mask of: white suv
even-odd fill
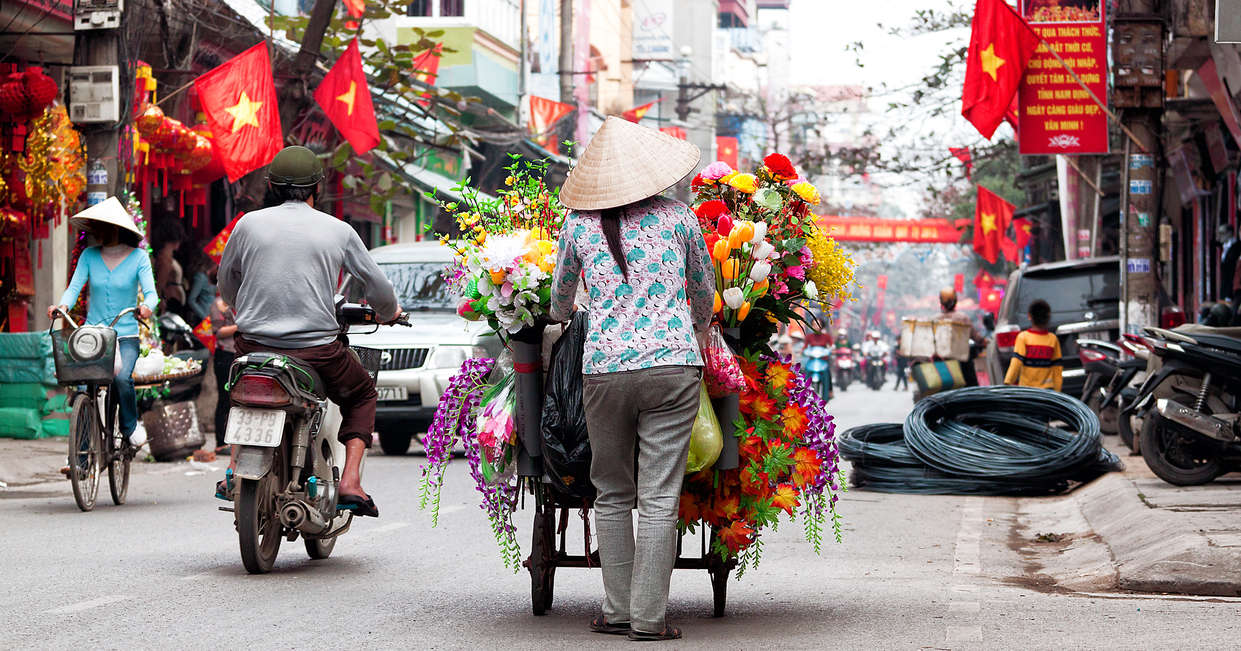
[[[384,454],[397,455],[406,454],[415,435],[421,438],[433,418],[439,399],[449,380],[467,359],[474,357],[497,357],[503,348],[500,339],[483,323],[466,321],[455,313],[456,299],[442,273],[453,259],[452,251],[436,242],[420,242],[379,247],[371,251],[371,255],[393,284],[402,308],[409,313],[412,328],[381,328],[374,332],[350,335],[350,344],[381,350],[381,364],[377,382],[379,398],[375,422]],[[355,281],[347,280],[342,292],[353,301],[359,298],[357,288],[349,286]]]

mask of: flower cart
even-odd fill
[[[833,425],[823,400],[793,361],[768,348],[768,341],[781,325],[795,319],[816,318],[811,308],[828,298],[847,298],[853,263],[817,226],[809,207],[818,202],[817,190],[797,177],[786,158],[773,154],[755,174],[742,174],[717,161],[694,178],[695,205],[717,271],[716,329],[705,352],[704,389],[713,399],[714,409],[707,408],[720,439],[710,459],[695,464],[693,450],[680,502],[677,569],[707,570],[712,585],[715,617],[724,615],[729,576],[757,566],[762,549],[761,532],[785,515],[802,520],[807,539],[818,552],[827,520],[839,541],[841,523],[834,507],[842,486]],[[438,519],[439,490],[454,446],[462,445],[506,567],[515,572],[524,566],[530,573],[533,614],[542,615],[553,605],[556,568],[599,566],[598,552],[590,550],[588,464],[567,475],[562,467],[550,468],[545,434],[542,348],[557,234],[564,210],[541,180],[537,164],[517,162],[498,201],[484,202],[467,192],[464,205],[445,203],[444,208],[457,213],[464,239],[442,241],[457,252],[457,262],[446,272],[461,294],[458,313],[466,319],[485,319],[506,341],[513,360],[470,359],[450,381],[426,439],[427,455],[419,502]],[[532,497],[534,514],[529,553],[523,558],[512,517],[526,496]],[[587,531],[581,546],[566,539],[574,509]]]

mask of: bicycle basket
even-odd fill
[[[112,382],[115,372],[114,368],[116,352],[116,331],[109,327],[87,325],[71,331],[51,330],[53,354],[57,378],[59,385],[75,385],[93,382]]]
[[[362,365],[370,376],[373,382],[377,379],[377,375],[381,364],[381,360],[382,350],[355,346],[350,347],[358,357]]]

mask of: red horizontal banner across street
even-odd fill
[[[948,219],[897,220],[870,218],[828,216],[819,216],[819,226],[837,241],[948,243],[958,243],[961,237],[960,232]]]

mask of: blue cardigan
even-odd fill
[[[123,310],[137,305],[138,289],[142,291],[144,304],[153,310],[157,307],[159,301],[156,291],[150,259],[145,250],[136,248],[114,269],[109,270],[103,259],[100,247],[89,247],[82,252],[72,278],[60,301],[61,305],[73,306],[83,288],[89,281],[90,297],[86,322],[95,325],[107,325]],[[118,337],[135,337],[139,335],[137,319],[131,314],[120,320],[115,327]]]

